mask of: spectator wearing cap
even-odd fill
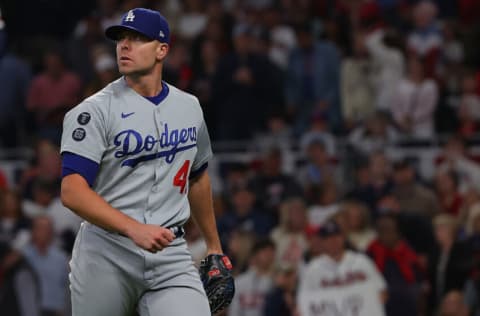
[[[326,113],[329,130],[340,131],[341,120],[340,97],[340,58],[339,53],[334,45],[327,41],[317,41],[314,37],[310,23],[304,23],[295,27],[298,46],[292,50],[287,68],[287,76],[288,80],[285,81],[285,92],[288,109],[294,118],[294,131],[296,135],[301,135],[306,129],[314,111],[320,111]]]
[[[434,192],[421,184],[416,179],[416,173],[414,167],[408,159],[404,158],[394,162],[393,165],[393,189],[392,193],[398,201],[402,212],[409,212],[414,214],[431,218],[437,214],[440,210],[440,207]]]
[[[235,288],[236,292],[228,312],[228,316],[262,316],[265,308],[265,299],[267,295],[271,290],[273,286],[272,269],[274,268],[275,246],[271,240],[267,239],[261,239],[255,243],[251,251],[249,269],[235,278]]]
[[[353,313],[363,316],[384,316],[384,301],[386,297],[386,283],[372,261],[366,255],[345,249],[345,237],[337,222],[330,220],[319,229],[317,233],[321,240],[323,250],[323,254],[313,259],[307,266],[301,275],[297,301],[299,311],[305,315],[311,314],[312,309],[322,311],[328,310],[333,314],[349,315]],[[355,296],[355,300],[350,299]]]
[[[386,312],[388,316],[394,316],[417,315],[419,306],[420,289],[419,287],[422,268],[418,256],[402,238],[400,234],[397,217],[388,214],[380,216],[377,220],[377,230],[378,238],[371,243],[367,249],[367,252],[383,275],[387,283],[389,296],[386,305]]]

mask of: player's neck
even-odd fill
[[[157,95],[161,92],[162,88],[162,77],[161,72],[153,72],[146,75],[141,75],[137,76],[131,75],[125,76],[125,78],[127,85],[140,95],[147,97],[152,97]]]

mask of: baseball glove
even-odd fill
[[[210,254],[203,260],[201,262],[199,269],[200,276],[206,293],[208,298],[212,315],[213,315],[227,307],[231,302],[233,298],[235,290],[234,280],[231,273],[232,265],[229,259],[226,255],[214,254]]]

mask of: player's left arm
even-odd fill
[[[188,197],[191,209],[192,216],[200,230],[207,244],[207,254],[221,254],[223,253],[216,225],[215,217],[214,213],[212,195],[210,178],[206,169],[201,174],[190,180]]]

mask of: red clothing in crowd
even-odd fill
[[[420,267],[418,256],[404,241],[400,241],[393,249],[388,248],[379,241],[375,240],[370,245],[367,250],[367,251],[372,257],[377,266],[382,273],[384,272],[387,259],[392,259],[398,266],[400,271],[406,282],[410,284],[415,282],[416,279],[415,274],[415,269]]]

